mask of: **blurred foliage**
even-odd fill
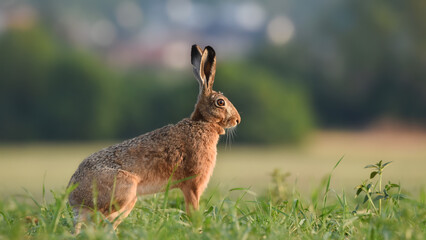
[[[313,32],[306,36],[300,36],[298,41],[294,41],[284,47],[267,46],[254,53],[252,59],[256,59],[257,63],[263,65],[281,76],[290,76],[303,81],[303,85],[309,89],[312,97],[312,106],[315,111],[319,125],[327,127],[362,127],[381,117],[388,117],[418,124],[425,125],[426,119],[426,45],[426,2],[413,0],[407,1],[388,1],[384,0],[368,4],[362,4],[358,1],[343,1],[334,4],[320,15],[317,22],[312,24]]]
[[[190,116],[196,101],[198,92],[198,86],[196,81],[185,81],[193,77],[190,75],[179,76],[179,74],[167,73],[160,74],[148,69],[130,73],[129,75],[123,77],[119,90],[119,98],[120,106],[118,110],[120,117],[117,123],[117,136],[123,138],[127,138],[164,126],[164,125],[177,122],[183,118]]]
[[[1,112],[0,119],[0,140],[58,139],[85,139],[103,137],[112,137],[116,118],[113,109],[117,109],[113,102],[115,98],[113,88],[116,83],[113,73],[91,56],[62,48],[42,29],[35,28],[28,30],[12,30],[4,34],[0,39],[0,48],[2,53],[0,57],[0,94],[1,98],[0,105]]]
[[[44,119],[40,115],[44,108],[44,104],[49,93],[48,90],[50,70],[55,58],[55,43],[43,32],[36,29],[32,29],[28,31],[11,30],[0,38],[0,47],[1,51],[0,58],[0,107],[1,111],[0,118],[0,128],[1,138],[13,140],[20,139],[28,139],[41,137],[42,131],[40,127]]]
[[[0,38],[0,48],[4,54],[0,55],[1,97],[0,140],[68,139],[129,138],[162,126],[169,123],[174,123],[185,117],[189,117],[197,98],[198,84],[194,77],[188,74],[181,75],[171,72],[160,72],[150,69],[131,71],[125,76],[110,69],[93,56],[61,46],[51,38],[47,32],[41,29],[9,31]],[[312,121],[306,94],[299,86],[284,84],[282,80],[265,69],[247,64],[224,63],[219,67],[215,89],[228,92],[228,96],[241,113],[244,122],[239,129],[238,141],[264,143],[292,142],[301,140],[311,129]]]
[[[295,23],[296,33],[288,44],[280,46],[269,45],[260,34],[251,36],[256,43],[250,55],[240,62],[229,62],[219,61],[216,89],[225,92],[241,113],[243,122],[238,129],[238,142],[273,143],[301,141],[311,130],[313,125],[324,127],[363,127],[381,118],[390,118],[426,126],[426,16],[426,2],[413,0],[401,1],[380,0],[370,4],[361,4],[357,1],[350,1],[327,3],[316,3],[319,10],[314,11],[311,18],[300,18],[287,14]],[[41,22],[49,31],[38,27],[22,30],[11,28],[0,34],[0,140],[128,138],[189,116],[195,103],[198,87],[189,70],[183,73],[148,68],[129,71],[125,74],[111,68],[89,52],[81,52],[68,46],[65,34],[59,30],[54,21],[57,17],[49,4],[38,3],[42,13]],[[287,6],[296,12],[305,11],[308,5],[306,0]],[[110,5],[99,1],[94,6],[101,5],[109,9]],[[309,19],[309,24],[301,23],[303,19]]]
[[[313,122],[306,94],[299,86],[287,86],[277,77],[260,68],[246,64],[222,63],[218,68],[214,89],[225,92],[225,94],[238,109],[244,122],[238,128],[237,138],[239,142],[269,143],[290,142],[300,141],[311,130]],[[120,119],[118,125],[118,136],[125,138],[133,136],[137,133],[142,133],[169,123],[174,123],[185,117],[189,117],[197,98],[198,90],[198,85],[193,76],[169,73],[157,74],[147,69],[141,72],[135,72],[124,78],[120,93]]]
[[[225,94],[238,109],[242,118],[242,123],[238,128],[238,139],[242,139],[246,141],[262,143],[291,142],[297,142],[301,140],[310,132],[313,122],[313,118],[306,93],[301,87],[295,84],[291,84],[273,74],[267,69],[245,63],[225,63],[219,65],[215,83],[216,89],[226,91]]]
[[[64,138],[69,139],[109,137],[114,136],[114,128],[118,118],[116,101],[117,97],[115,86],[118,82],[113,73],[95,59],[82,53],[70,52],[58,56],[51,70],[48,89],[49,93],[44,106],[45,114],[43,116],[44,120],[43,137],[50,138]]]

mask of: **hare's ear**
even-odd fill
[[[201,62],[200,66],[201,76],[204,77],[205,81],[204,86],[205,84],[205,91],[209,93],[210,92],[212,91],[215,76],[216,70],[216,56],[215,52],[213,48],[209,46],[207,46],[204,50],[202,54]]]
[[[191,50],[191,63],[193,66],[193,72],[195,76],[199,83],[200,87],[200,94],[205,84],[205,78],[202,73],[201,70],[201,66],[202,52],[201,48],[197,45],[193,44]]]

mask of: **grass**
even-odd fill
[[[417,200],[403,194],[400,187],[388,188],[386,197],[377,198],[384,190],[371,187],[362,191],[357,188],[348,194],[344,191],[338,193],[331,190],[329,186],[333,179],[332,173],[326,176],[309,198],[302,197],[296,188],[291,189],[285,180],[287,176],[276,169],[272,177],[271,186],[266,195],[258,196],[248,188],[235,188],[225,191],[212,189],[203,196],[201,203],[201,210],[188,217],[184,211],[183,195],[177,191],[171,191],[168,196],[158,194],[141,199],[130,215],[119,227],[117,232],[112,231],[109,223],[99,221],[88,225],[76,239],[289,239],[426,239],[426,216],[425,193],[421,193]],[[67,191],[53,192],[53,199],[49,201],[44,200],[38,201],[29,194],[18,197],[11,197],[0,201],[0,239],[72,239],[73,220],[71,210],[66,202]],[[374,182],[376,174],[367,183],[376,186],[380,184],[381,178]],[[364,192],[370,201],[363,201],[356,196],[356,192],[360,197]],[[333,168],[338,167],[342,159]],[[381,167],[381,174],[386,174]]]
[[[130,215],[119,227],[117,232],[112,232],[107,222],[94,223],[84,229],[79,239],[287,239],[426,239],[426,214],[424,185],[425,181],[426,157],[426,135],[411,135],[407,134],[322,132],[314,136],[307,145],[299,148],[279,147],[234,146],[230,149],[219,149],[217,166],[207,192],[203,194],[200,204],[201,210],[190,217],[184,212],[184,202],[182,194],[177,190],[141,198]],[[63,188],[81,160],[91,153],[110,144],[106,143],[38,143],[34,144],[0,144],[0,239],[76,239],[71,233],[73,226],[71,212],[66,202],[67,194]]]

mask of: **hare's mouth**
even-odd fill
[[[224,128],[227,129],[231,129],[236,128],[239,123],[239,120],[232,119],[234,120],[229,120],[223,125],[225,125]]]
[[[228,134],[228,132],[232,133],[236,132],[237,126],[237,125],[233,126],[232,126],[225,129]]]
[[[218,122],[218,125],[222,127],[224,130],[225,131],[234,131],[234,130],[240,122],[240,119],[236,119],[230,118],[232,119],[225,119],[221,121]]]
[[[227,131],[231,130],[232,129],[237,127],[237,124],[233,124],[230,122],[224,122],[226,123],[222,123],[219,125]]]

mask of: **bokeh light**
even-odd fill
[[[126,1],[121,1],[116,9],[116,15],[117,23],[122,27],[129,30],[134,30],[138,28],[142,24],[143,16],[141,8],[134,2]]]
[[[188,23],[192,16],[193,12],[193,6],[191,1],[189,0],[168,0],[166,4],[166,6],[167,14],[171,21],[174,22],[183,24]]]
[[[284,16],[277,16],[270,21],[267,26],[267,35],[269,39],[273,44],[278,45],[283,45],[285,44],[293,37],[295,30],[294,26],[291,20]]]
[[[187,67],[188,63],[188,47],[189,43],[188,42],[180,41],[176,41],[166,46],[162,57],[164,62],[167,66],[172,68],[175,69],[183,69]]]
[[[244,3],[240,6],[238,8],[236,14],[236,19],[239,25],[244,29],[250,31],[255,31],[260,30],[265,20],[265,13],[262,7],[258,4],[254,2],[247,2],[249,3]]]
[[[93,23],[91,30],[91,38],[94,44],[104,47],[110,46],[110,45],[114,43],[116,36],[116,30],[113,24],[109,21],[105,19],[103,19],[97,21]]]

